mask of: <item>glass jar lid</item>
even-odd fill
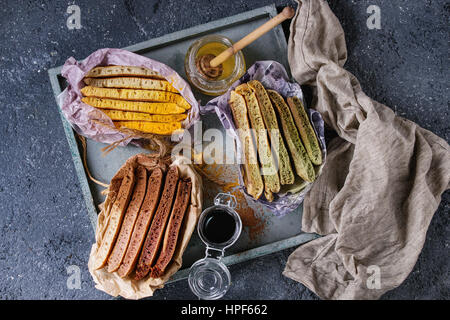
[[[201,299],[210,300],[219,299],[225,295],[228,290],[231,283],[231,277],[228,269],[220,260],[212,258],[205,258],[198,261],[192,265],[188,278],[189,287],[196,296]]]

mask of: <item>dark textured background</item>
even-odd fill
[[[88,217],[47,73],[48,69],[62,64],[70,55],[80,60],[101,47],[123,47],[155,37],[267,5],[274,1],[206,1],[143,1],[17,1],[2,1],[0,17],[0,71],[0,165],[0,299],[107,299],[111,297],[95,289],[87,268],[87,260],[94,235]],[[449,1],[334,0],[329,3],[345,29],[349,53],[346,68],[356,75],[367,95],[393,108],[396,112],[449,141],[449,105],[448,78]],[[449,191],[443,195],[441,204],[431,223],[423,250],[413,271],[401,286],[384,295],[384,299],[449,299]],[[292,249],[284,251],[230,267],[233,283],[226,299],[318,299],[308,288],[280,275]],[[195,299],[190,292],[186,281],[180,281],[156,292],[154,299]],[[81,7],[81,30],[67,30],[67,6],[75,3]],[[369,30],[366,25],[368,6],[373,4],[381,8],[382,30]],[[82,284],[80,290],[69,290],[66,285],[68,275],[66,269],[70,264],[81,267]],[[278,8],[294,2],[275,1]]]

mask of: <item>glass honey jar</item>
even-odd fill
[[[199,70],[198,59],[206,55],[210,55],[217,56],[224,51],[233,45],[230,39],[220,35],[207,35],[193,42],[186,53],[185,62],[185,72],[189,82],[197,89],[204,94],[212,96],[217,96],[225,93],[230,86],[244,74],[246,69],[244,57],[241,50],[222,63],[221,68],[220,76],[213,78],[207,76]]]
[[[228,193],[219,193],[214,200],[214,206],[205,209],[201,214],[198,221],[197,230],[200,238],[206,246],[205,258],[199,260],[191,266],[188,278],[188,283],[191,290],[199,299],[210,300],[219,299],[225,295],[229,288],[231,283],[231,276],[229,270],[222,261],[226,249],[233,245],[238,239],[242,230],[242,222],[240,216],[235,210],[237,203],[235,196]]]

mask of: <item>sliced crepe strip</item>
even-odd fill
[[[116,110],[137,112],[153,114],[159,114],[163,115],[170,114],[183,114],[186,110],[175,103],[165,103],[149,102],[133,101],[129,101],[110,99],[105,99],[93,97],[85,97],[81,99],[85,103],[94,107],[102,109],[109,109]]]
[[[260,108],[254,91],[246,84],[241,84],[235,89],[237,93],[242,95],[244,98],[247,106],[249,119],[250,119],[251,126],[255,131],[258,156],[261,165],[265,188],[265,195],[267,200],[273,201],[273,193],[279,192],[280,188],[280,183],[276,166],[272,154],[267,134],[267,131],[263,121]]]
[[[157,72],[144,67],[128,66],[99,66],[101,67],[96,67],[90,70],[86,75],[86,77],[100,77],[121,76],[133,76],[146,77],[158,79],[165,79]]]
[[[96,87],[109,88],[118,88],[141,89],[147,89],[154,90],[167,91],[177,93],[179,92],[166,80],[144,78],[130,77],[117,77],[115,78],[84,78],[84,82],[88,85]]]
[[[322,165],[322,154],[318,139],[317,138],[308,116],[300,99],[294,96],[295,97],[288,97],[287,99],[288,105],[290,109],[295,123],[297,127],[306,150],[310,159],[313,164],[318,165]]]
[[[110,214],[108,217],[108,224],[103,236],[100,247],[97,250],[94,268],[97,269],[104,267],[115,242],[120,229],[120,226],[124,216],[124,214],[130,200],[135,181],[134,170],[130,169],[122,180],[116,199],[111,209]]]
[[[134,188],[132,197],[125,214],[116,243],[108,259],[108,266],[107,268],[108,272],[113,272],[118,269],[122,261],[129,243],[131,235],[133,229],[146,192],[147,182],[147,172],[145,168],[141,166],[139,166],[136,171],[137,180]]]
[[[162,115],[156,114],[156,115],[144,113],[123,111],[117,110],[109,110],[105,109],[101,111],[103,111],[107,116],[113,120],[120,121],[145,121],[166,123],[169,122],[179,122],[184,120],[187,116],[186,114]]]
[[[242,151],[244,154],[244,182],[248,193],[255,199],[259,199],[264,189],[264,184],[260,173],[260,169],[257,158],[257,154],[252,135],[250,129],[250,125],[248,120],[246,103],[244,97],[234,91],[231,91],[229,103],[233,114],[234,121],[238,130],[238,134],[242,147]]]
[[[164,178],[164,174],[160,168],[155,168],[149,177],[147,190],[145,196],[141,209],[138,214],[137,220],[133,229],[130,241],[123,260],[118,270],[119,277],[125,277],[131,274],[136,266],[139,256],[154,214],[158,205]]]
[[[191,108],[190,104],[180,95],[175,93],[155,90],[122,89],[112,88],[102,88],[90,86],[86,86],[81,89],[81,91],[84,96],[102,98],[125,100],[140,101],[166,102],[175,103],[186,110]]]
[[[183,219],[184,216],[189,204],[192,184],[190,180],[183,180],[179,183],[175,200],[167,226],[161,251],[155,264],[151,271],[151,277],[156,278],[162,275],[172,259],[177,243],[178,237]]]
[[[171,211],[177,187],[179,176],[178,168],[176,166],[172,166],[167,173],[163,192],[162,193],[159,205],[149,230],[136,268],[135,276],[135,280],[139,280],[147,276],[153,265],[162,241],[163,234]]]
[[[174,131],[182,129],[181,122],[177,122],[163,123],[159,122],[137,121],[113,121],[113,122],[117,128],[127,128],[137,130],[145,133],[149,133],[163,135],[171,135]]]

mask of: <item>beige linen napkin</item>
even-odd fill
[[[324,0],[303,0],[291,24],[288,55],[293,77],[301,84],[313,85],[315,98],[312,107],[321,113],[326,124],[340,135],[329,144],[327,161],[320,176],[305,199],[302,226],[302,231],[317,233],[323,236],[299,247],[289,256],[283,275],[302,283],[323,299],[378,299],[383,293],[400,285],[412,270],[423,246],[430,221],[440,202],[441,194],[449,188],[450,172],[450,149],[447,142],[412,122],[395,115],[391,109],[367,97],[362,90],[357,79],[343,68],[347,55],[343,28]]]

